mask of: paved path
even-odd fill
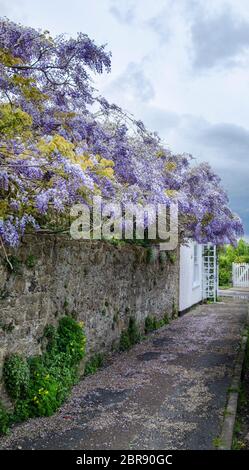
[[[111,364],[93,376],[87,378],[74,388],[72,397],[54,417],[33,420],[15,427],[11,435],[2,439],[0,443],[1,448],[42,449],[162,449],[212,449],[214,440],[219,434],[225,406],[227,391],[230,385],[233,365],[247,313],[247,306],[246,302],[233,300],[229,303],[201,306],[153,334],[146,340],[128,352],[116,356]]]
[[[219,289],[219,296],[224,297],[232,297],[235,299],[242,299],[249,300],[249,288],[240,288],[232,287],[228,289]]]

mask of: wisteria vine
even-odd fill
[[[188,154],[175,155],[166,148],[156,134],[148,132],[143,123],[124,112],[116,105],[111,105],[102,97],[98,96],[92,84],[91,73],[110,72],[111,62],[110,55],[103,46],[98,46],[84,34],[79,33],[76,39],[67,39],[62,35],[53,39],[48,33],[21,26],[3,18],[0,23],[0,235],[2,243],[11,247],[17,247],[27,228],[38,231],[46,227],[64,226],[71,206],[76,203],[90,204],[93,195],[100,194],[107,200],[111,198],[126,203],[170,203],[172,199],[178,201],[180,216],[180,234],[182,239],[192,237],[199,242],[211,242],[221,244],[235,241],[243,232],[241,220],[229,210],[227,196],[221,185],[220,180],[207,163],[197,165]]]

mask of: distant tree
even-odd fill
[[[236,247],[231,245],[227,245],[222,248],[220,248],[219,253],[219,282],[220,286],[229,286],[232,282],[232,263],[249,263],[249,244],[241,238]]]

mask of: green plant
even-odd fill
[[[68,306],[69,306],[69,303],[67,299],[65,298],[63,305],[64,310],[66,311]]]
[[[60,406],[61,402],[58,397],[59,385],[59,377],[57,377],[57,374],[51,374],[50,366],[46,367],[46,362],[42,356],[38,356],[29,361],[31,376],[31,381],[30,386],[27,397],[29,404],[30,412],[31,416],[49,416]]]
[[[20,259],[13,255],[10,255],[9,257],[8,255],[8,259],[4,259],[4,264],[7,269],[10,273],[17,274],[21,274],[22,272],[22,263]]]
[[[125,245],[125,240],[123,240],[113,237],[114,238],[106,239],[106,242],[113,245],[118,247],[121,246]]]
[[[239,393],[240,391],[240,387],[228,387],[227,392],[230,393]]]
[[[239,392],[237,410],[235,423],[234,428],[232,447],[233,450],[240,450],[246,448],[246,441],[247,427],[246,423],[245,418],[248,414],[249,406],[248,379],[249,357],[249,329],[248,327],[243,331],[243,336],[247,336],[247,340],[242,373],[242,379],[239,388],[230,388],[231,391]]]
[[[55,351],[56,354],[57,346],[58,334],[56,329],[53,325],[49,324],[45,326],[42,338],[47,340],[46,349],[49,352]]]
[[[245,443],[241,440],[242,426],[242,422],[241,417],[239,412],[236,416],[233,433],[232,448],[234,450],[240,450],[244,448],[245,447]],[[245,403],[243,403],[243,400],[240,400],[241,394],[241,392],[240,391],[239,397],[238,410],[240,410],[244,409]]]
[[[129,320],[128,331],[129,338],[131,343],[131,345],[133,345],[139,342],[141,338],[141,336],[136,320],[132,315]]]
[[[49,416],[54,413],[67,397],[72,387],[76,381],[77,375],[77,371],[76,367],[72,366],[66,353],[57,353],[53,357],[49,354],[43,356],[34,357],[29,360],[31,378],[31,382],[28,394],[28,398],[31,416]]]
[[[7,324],[1,324],[0,326],[5,333],[11,333],[15,328],[15,327],[13,323],[14,322],[11,322]]]
[[[227,286],[231,285],[231,279],[232,273],[230,267],[229,269],[222,267],[220,267],[219,270],[219,284],[222,286]]]
[[[9,418],[9,414],[5,409],[2,403],[0,401],[0,434],[6,434],[8,431],[9,427],[9,423],[10,419]]]
[[[231,245],[227,245],[220,249],[218,254],[219,258],[219,286],[227,286],[231,285],[232,279],[232,262],[239,263],[249,263],[249,244],[242,239],[238,241],[237,247]]]
[[[9,295],[9,291],[5,288],[1,289],[0,290],[0,300],[5,300]]]
[[[104,360],[104,355],[101,353],[97,353],[99,354],[96,354],[90,359],[86,362],[85,370],[84,374],[87,376],[88,375],[94,374],[99,368],[103,366]]]
[[[234,430],[235,434],[237,434],[241,432],[241,421],[240,419],[236,419],[235,425],[234,426]]]
[[[15,354],[6,359],[4,366],[4,380],[7,391],[14,402],[15,408],[11,418],[11,422],[21,421],[34,416],[49,416],[57,410],[68,396],[72,387],[78,381],[78,367],[80,362],[84,356],[86,340],[81,323],[78,323],[71,317],[66,316],[61,318],[57,329],[51,325],[47,325],[44,331],[43,337],[47,339],[46,350],[42,355],[28,358],[27,360]]]
[[[126,331],[122,331],[120,338],[120,343],[119,347],[120,351],[124,351],[130,349],[131,345],[131,344],[128,332]]]
[[[149,334],[148,333],[158,329],[169,323],[168,315],[166,313],[163,318],[158,320],[155,316],[148,315],[145,319],[145,334]]]
[[[153,247],[148,247],[147,250],[146,261],[148,264],[153,263],[154,263],[157,258],[158,255],[156,251]]]
[[[28,268],[32,269],[36,264],[37,260],[35,256],[31,254],[26,258],[26,259],[25,263]]]
[[[167,313],[165,313],[163,319],[164,325],[168,325],[170,322],[169,318]]]
[[[132,245],[141,247],[146,248],[150,247],[151,243],[152,243],[151,240],[145,237],[144,239],[138,239],[137,240],[136,235],[134,232],[135,237],[132,239],[125,240],[124,243]]]
[[[222,444],[222,441],[220,437],[215,437],[213,440],[213,445],[215,448],[219,448]]]
[[[232,284],[228,283],[230,284],[224,285],[219,285],[219,289],[224,290],[230,289],[232,286]]]
[[[127,330],[122,331],[120,339],[120,343],[119,350],[124,351],[128,349],[133,345],[137,343],[141,340],[141,334],[138,327],[136,320],[132,315],[129,319],[129,322]]]
[[[175,264],[177,259],[177,257],[175,253],[170,251],[167,251],[167,257],[171,264]]]
[[[173,299],[172,308],[173,318],[177,318],[178,314],[177,308],[174,300]]]
[[[148,333],[153,331],[157,329],[157,321],[155,316],[152,316],[148,315],[145,319],[145,334],[149,334]]]
[[[232,446],[232,450],[241,450],[245,448],[246,446],[246,445],[243,441],[238,439],[239,438],[234,437],[233,439]]]
[[[58,329],[57,331],[58,337],[57,341],[58,351],[66,353],[69,361],[72,364],[77,364],[81,360],[82,360],[85,354],[86,338],[82,331],[82,324],[76,322],[72,317],[66,316],[60,319]]]
[[[163,265],[166,263],[167,259],[167,255],[165,251],[160,251],[159,256],[159,263]]]
[[[26,400],[17,400],[15,404],[15,407],[13,413],[10,414],[10,423],[18,423],[26,420],[30,417],[33,416],[31,412],[31,409],[29,401],[25,399]]]
[[[11,356],[7,357],[4,363],[3,372],[3,376],[6,388],[9,395],[13,400],[21,399],[25,397],[29,386],[30,374],[29,367],[27,361],[20,356],[16,354],[12,354]]]

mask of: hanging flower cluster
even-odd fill
[[[115,105],[110,105],[104,98],[97,96],[92,85],[91,74],[110,70],[110,55],[103,46],[98,46],[84,34],[78,34],[77,39],[67,39],[63,36],[53,38],[47,33],[24,27],[4,19],[0,23],[0,236],[3,243],[13,247],[17,246],[27,227],[37,230],[46,227],[63,226],[72,204],[79,203],[90,204],[92,196],[96,194],[102,195],[106,200],[112,199],[127,203],[170,203],[173,199],[178,202],[180,217],[180,232],[182,238],[191,236],[198,241],[219,243],[234,242],[243,231],[240,219],[229,210],[227,196],[221,186],[220,181],[208,164],[195,165],[189,155],[175,155],[166,149],[158,136],[147,131],[142,122],[136,120]]]

